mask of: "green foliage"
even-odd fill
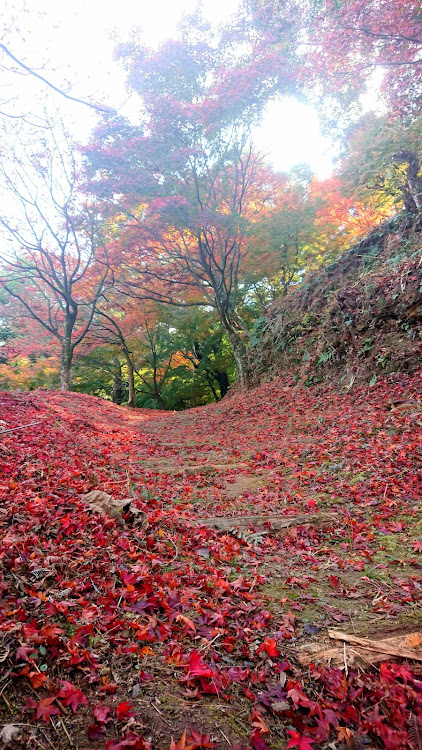
[[[399,157],[401,153],[411,151],[418,156],[422,154],[422,115],[409,124],[371,113],[366,115],[356,124],[351,126],[346,136],[342,161],[339,171],[339,175],[346,189],[360,199],[367,200],[370,195],[381,210],[394,208],[403,209],[403,190],[406,186],[407,162]]]
[[[224,394],[236,375],[230,344],[219,327],[215,314],[201,308],[169,309],[158,306],[155,317],[140,319],[138,327],[131,335],[130,344],[135,374],[136,406],[151,409],[179,410],[219,400]],[[128,397],[128,366],[126,358],[117,344],[112,341],[89,348],[75,363],[74,381],[75,390],[114,400],[119,393],[124,403]]]

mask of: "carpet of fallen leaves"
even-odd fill
[[[88,396],[47,392],[0,394],[0,664],[0,746],[11,748],[77,748],[191,750],[198,748],[299,748],[421,748],[422,678],[420,662],[387,661],[365,669],[298,663],[300,644],[322,641],[329,626],[368,636],[415,629],[421,620],[422,582],[421,452],[422,448],[421,376],[392,375],[375,385],[341,394],[331,389],[300,389],[287,379],[268,384],[247,395],[234,395],[220,403],[182,413],[128,410]],[[101,490],[119,499],[131,498],[145,523],[136,525],[130,512],[114,515],[93,512],[82,498],[91,490]],[[319,520],[276,531],[270,527],[236,532],[236,517],[257,514],[290,516],[310,514]],[[195,520],[209,516],[233,516],[233,530],[218,531]]]

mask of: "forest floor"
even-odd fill
[[[393,375],[345,394],[326,387],[299,388],[288,379],[275,381],[245,395],[234,394],[220,403],[180,413],[129,410],[89,396],[48,392],[0,394],[0,664],[0,748],[79,748],[190,750],[197,748],[313,749],[318,748],[422,748],[422,444],[421,375]],[[105,496],[83,497],[92,490],[109,494]]]

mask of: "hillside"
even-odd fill
[[[369,382],[381,375],[399,371],[412,371],[419,367],[422,351],[422,258],[420,226],[411,228],[398,216],[375,229],[363,240],[341,255],[338,259],[292,293],[276,302],[258,322],[253,351],[256,383],[285,370],[295,371],[298,380],[305,385],[327,381],[350,387],[356,382]]]
[[[422,562],[422,466],[421,374],[395,373],[341,394],[326,385],[311,389],[295,386],[291,379],[275,380],[246,395],[234,395],[220,403],[177,414],[125,409],[89,396],[48,392],[0,394],[1,524],[0,588],[1,740],[7,748],[79,748],[191,750],[195,748],[338,748],[420,748],[422,700],[421,644]],[[108,497],[84,495],[95,490],[108,493]]]

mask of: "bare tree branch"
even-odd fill
[[[14,55],[4,44],[0,43],[0,49],[17,65],[28,74],[38,79],[45,85],[68,100],[81,104],[97,111],[108,114],[113,114],[115,111],[107,107],[98,105],[71,95],[62,89],[58,87],[46,78],[28,66]]]

